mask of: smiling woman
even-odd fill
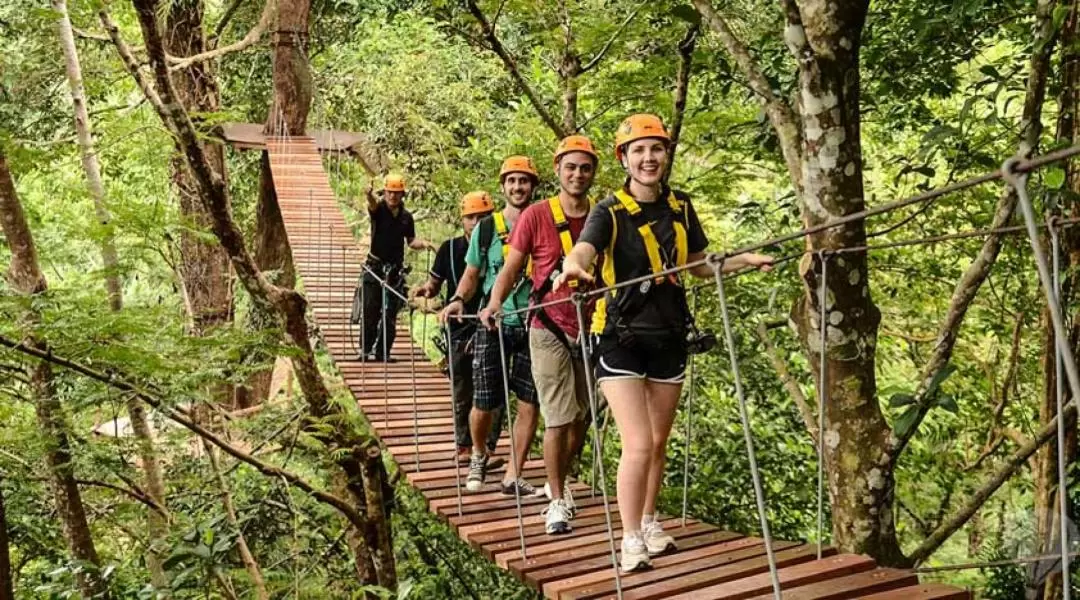
[[[640,286],[630,286],[598,301],[591,329],[597,362],[596,377],[612,411],[622,442],[617,483],[619,509],[623,530],[621,568],[625,573],[650,567],[650,558],[676,549],[676,543],[655,518],[666,458],[666,448],[683,384],[688,355],[687,334],[695,328],[680,277],[660,276]],[[580,239],[565,261],[563,272],[553,285],[557,289],[573,277],[591,280],[588,267],[599,253],[603,253],[602,283],[608,286],[703,259],[708,241],[688,196],[670,189],[662,180],[669,160],[670,137],[659,117],[651,114],[635,114],[624,120],[615,134],[615,154],[627,175],[625,186],[601,201],[591,213]],[[724,262],[723,270],[735,270],[745,266],[768,266],[772,258],[751,253]],[[704,264],[688,271],[699,277],[711,277],[714,268]]]

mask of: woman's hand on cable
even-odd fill
[[[771,271],[772,267],[775,262],[774,258],[770,256],[761,254],[750,253],[743,255],[746,265],[757,269],[763,272],[767,272]]]
[[[575,279],[590,284],[594,282],[594,275],[571,261],[564,261],[563,268],[560,274],[552,281],[552,292],[558,291],[568,280]]]
[[[497,325],[496,315],[499,311],[500,306],[492,306],[489,304],[479,311],[478,318],[481,324],[489,330],[495,330]]]

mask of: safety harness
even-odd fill
[[[570,254],[574,244],[569,223],[561,206],[558,196],[549,198],[548,203],[553,219],[553,223],[560,239],[561,253],[561,260]],[[572,344],[565,332],[557,325],[544,308],[540,307],[532,311],[545,328],[553,334],[563,346],[569,350],[574,357],[579,350],[576,344]],[[543,303],[543,297],[551,290],[554,281],[561,273],[557,266],[543,282],[540,287],[534,290],[530,296],[533,303],[538,304]],[[576,289],[579,284],[578,280],[572,279],[566,283],[572,289]],[[591,198],[589,204],[590,210],[595,204]]]
[[[480,250],[485,256],[491,245],[493,237],[497,235],[501,243],[501,251],[504,264],[509,254],[510,248],[510,232],[504,216],[501,212],[496,212],[491,215],[491,219],[483,219],[479,224],[480,230],[479,234]],[[521,284],[532,276],[533,262],[530,256],[525,267],[512,287],[510,295],[515,294]],[[482,264],[481,279],[487,276],[488,261],[484,260]]]
[[[674,234],[675,256],[671,257],[661,248],[651,222],[645,216],[638,202],[624,190],[620,189],[613,194],[618,202],[609,207],[616,227],[606,252],[603,273],[604,284],[611,287],[617,283],[614,261],[613,246],[617,231],[617,213],[625,212],[642,241],[651,272],[655,277],[639,285],[611,291],[598,301],[596,313],[600,318],[594,320],[593,333],[601,333],[606,324],[606,310],[609,302],[618,301],[620,305],[619,316],[620,323],[627,323],[643,309],[647,301],[647,296],[653,285],[668,283],[675,285],[681,285],[677,272],[663,275],[663,271],[686,265],[688,256],[688,240],[687,236],[688,218],[686,203],[678,199],[672,191],[668,193],[666,201],[674,216],[672,226]]]

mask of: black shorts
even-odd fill
[[[473,406],[479,410],[490,411],[506,406],[506,398],[502,367],[504,356],[500,347],[498,331],[489,330],[485,327],[479,327],[474,338],[473,380],[474,386]],[[536,392],[531,370],[530,351],[527,330],[522,326],[503,326],[503,342],[508,375],[507,382],[509,389],[520,401],[535,405],[538,404]]]
[[[593,335],[594,352],[597,358],[596,375],[597,381],[624,379],[640,379],[663,383],[681,384],[684,380],[688,356],[684,338],[674,335],[635,335],[629,340],[620,341],[615,334]]]

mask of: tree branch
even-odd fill
[[[808,433],[816,447],[818,443],[818,430],[815,413],[804,393],[788,369],[784,361],[779,355],[776,348],[768,334],[765,322],[759,322],[756,329],[758,337],[763,343],[766,355],[784,386],[796,404]]]
[[[498,38],[492,25],[486,18],[475,0],[466,0],[469,11],[478,22],[491,49],[499,57],[519,88],[527,97],[541,119],[559,139],[567,136],[566,132],[544,105],[539,96],[522,75],[516,62]]]
[[[267,0],[259,20],[253,28],[240,40],[232,44],[187,57],[180,58],[166,55],[167,60],[171,63],[170,70],[175,71],[185,69],[197,63],[204,62],[218,58],[230,53],[243,50],[259,41],[270,25],[276,12],[276,0]]]
[[[98,487],[115,491],[125,495],[145,505],[158,513],[167,520],[171,518],[167,510],[143,492],[125,487],[98,480],[76,479],[76,483],[85,486]],[[44,481],[49,481],[48,477],[35,478]]]
[[[111,373],[101,372],[76,362],[10,339],[0,335],[0,345],[55,365],[60,366],[130,394],[151,407],[162,412],[166,417],[216,446],[231,456],[248,464],[267,476],[284,479],[317,500],[331,506],[339,511],[353,524],[358,527],[366,527],[366,521],[362,515],[344,500],[319,489],[297,475],[256,458],[231,444],[136,385]]]
[[[1013,453],[1003,465],[984,482],[952,516],[939,526],[909,555],[909,559],[916,564],[928,558],[972,517],[995,492],[1002,485],[1040,448],[1056,436],[1058,416],[1054,417],[1037,434],[1035,438],[1029,441]],[[1067,427],[1072,426],[1076,413],[1076,400],[1072,399],[1064,408]]]
[[[221,18],[215,26],[213,33],[209,40],[209,46],[216,47],[218,41],[244,1],[245,0],[232,0],[223,13]]]
[[[895,464],[931,408],[930,383],[949,364],[959,331],[967,312],[996,261],[1001,249],[1004,234],[992,234],[985,239],[979,254],[966,270],[954,289],[946,317],[939,328],[933,355],[923,369],[914,397],[918,412],[914,422],[902,435],[891,434],[885,457]],[[1047,79],[1056,33],[1051,17],[1055,0],[1039,0],[1036,10],[1037,26],[1033,53],[1030,59],[1026,93],[1021,118],[1021,134],[1017,157],[1029,158],[1037,147],[1042,128],[1041,113],[1044,102]],[[998,229],[1008,224],[1013,214],[1017,200],[1016,190],[1007,186],[999,199],[990,229]]]
[[[728,24],[715,10],[709,0],[691,0],[695,8],[709,27],[719,36],[724,46],[748,81],[751,88],[763,103],[767,116],[780,141],[781,149],[789,174],[797,193],[802,194],[802,141],[799,118],[788,103],[774,92],[768,80],[752,56],[747,46],[737,38]]]
[[[639,4],[633,11],[631,11],[597,53],[587,62],[580,68],[578,74],[586,73],[597,66],[608,52],[614,43],[621,35],[630,22],[635,18],[643,6],[643,4]]]
[[[678,45],[679,58],[674,97],[673,116],[670,129],[671,141],[669,145],[669,158],[665,180],[669,177],[674,164],[678,144],[684,119],[691,73],[693,55],[700,27],[695,24],[689,28],[685,35]]]
[[[116,49],[123,63],[139,88],[155,110],[166,127],[173,131],[166,113],[161,110],[163,104],[157,92],[144,75],[131,49],[121,36],[117,25],[112,20],[107,11],[103,8],[98,11],[98,16],[108,35]]]

